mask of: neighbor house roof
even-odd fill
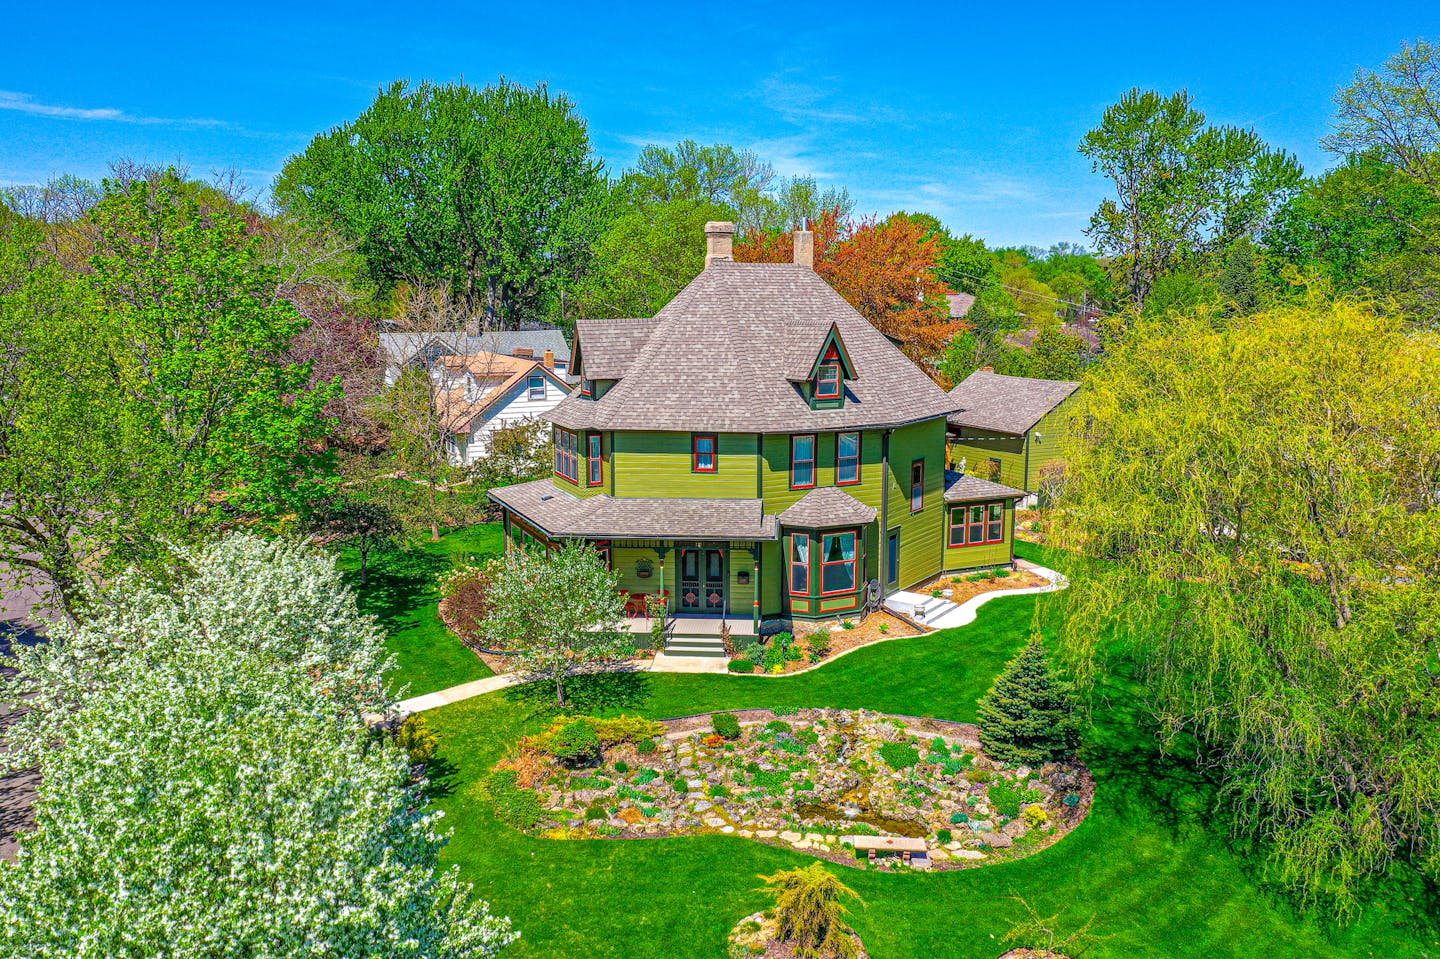
[[[445,382],[435,385],[437,410],[439,414],[442,428],[451,433],[469,433],[475,419],[496,407],[508,402],[516,387],[526,382],[531,374],[539,373],[568,391],[570,387],[559,374],[543,365],[542,360],[481,352],[463,356],[456,355],[440,357],[437,361],[446,371]],[[474,379],[483,392],[474,401],[466,399],[465,374]]]
[[[577,350],[583,339],[583,352],[579,359],[580,372],[590,379],[619,379],[625,375],[631,363],[654,329],[655,321],[651,318],[576,320]]]
[[[1080,387],[1079,382],[1050,380],[1008,376],[981,370],[973,373],[953,389],[948,394],[960,404],[960,409],[947,418],[952,426],[989,430],[1022,436]]]
[[[952,320],[963,318],[968,315],[976,300],[975,295],[962,292],[947,294],[949,305],[949,315]]]
[[[844,491],[834,487],[822,487],[810,491],[794,504],[779,514],[778,519],[782,526],[813,528],[820,528],[847,525],[865,525],[873,521],[877,513],[876,509],[862,503]]]
[[[954,503],[1013,498],[1024,498],[1027,494],[1023,491],[984,479],[952,471],[946,471],[945,476],[946,484],[944,498],[946,502]]]
[[[778,528],[775,517],[764,513],[761,499],[631,497],[617,498],[601,494],[582,499],[558,488],[550,478],[489,490],[489,497],[553,536],[570,537],[647,539],[656,537],[702,540],[775,540]]]
[[[599,400],[572,394],[550,414],[553,421],[564,428],[782,433],[896,426],[944,416],[960,406],[810,268],[791,264],[741,264],[721,260],[710,265],[655,317],[648,335],[640,325],[613,324],[597,338],[599,358],[592,360],[592,327],[582,322],[577,329],[578,372],[591,378],[605,378],[593,362],[620,380]],[[857,375],[845,383],[845,400],[842,407],[814,410],[793,378],[796,371],[809,369],[832,326],[840,333]]]
[[[474,336],[455,331],[405,332],[381,332],[380,346],[387,362],[403,364],[425,352],[431,360],[448,355],[460,355],[487,352],[511,355],[518,349],[530,349],[537,359],[542,358],[546,349],[551,350],[557,361],[568,365],[571,353],[562,331],[557,328],[545,328],[514,331],[493,331]]]

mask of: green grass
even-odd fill
[[[425,535],[408,542],[405,549],[371,557],[368,587],[359,588],[358,556],[347,550],[340,560],[357,592],[361,611],[375,615],[388,635],[387,646],[397,657],[399,668],[388,676],[392,689],[408,688],[408,695],[423,694],[492,675],[491,670],[447,629],[439,618],[437,575],[457,563],[500,554],[504,544],[501,525],[491,523],[447,531],[437,543]]]
[[[1016,895],[1073,928],[1094,916],[1101,957],[1332,956],[1420,956],[1437,951],[1431,901],[1406,902],[1403,896],[1373,905],[1359,923],[1339,929],[1295,916],[1285,901],[1260,888],[1211,822],[1212,788],[1191,764],[1158,756],[1132,698],[1118,687],[1088,738],[1085,755],[1099,782],[1099,800],[1087,822],[1055,847],[1019,862],[948,874],[887,875],[847,870],[843,876],[869,903],[853,920],[875,958],[948,957],[991,959],[1004,951],[998,942],[1022,914]],[[723,956],[725,935],[735,920],[765,903],[757,875],[812,862],[807,856],[732,837],[712,836],[619,842],[534,839],[497,822],[477,786],[508,744],[543,724],[549,714],[548,690],[523,687],[450,706],[429,715],[443,742],[438,802],[454,832],[446,854],[498,912],[510,915],[525,935],[512,952],[516,957],[671,957],[682,942],[687,956]],[[661,717],[744,706],[864,706],[897,713],[974,720],[975,700],[1033,627],[1034,596],[993,600],[974,625],[960,630],[865,648],[812,673],[784,678],[644,674],[600,677],[576,689],[580,709]]]

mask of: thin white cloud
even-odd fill
[[[239,129],[233,125],[221,120],[205,118],[168,118],[132,115],[120,109],[111,107],[83,108],[37,102],[32,95],[20,92],[0,90],[0,110],[8,110],[44,117],[88,121],[104,121],[151,125]]]

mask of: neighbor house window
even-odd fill
[[[529,376],[528,381],[528,398],[531,400],[543,400],[546,395],[546,385],[544,376],[539,374]]]
[[[791,489],[813,488],[816,484],[815,468],[816,452],[816,437],[813,433],[792,436],[791,467]]]
[[[834,363],[824,363],[819,366],[817,376],[816,399],[834,399],[841,397],[841,382],[839,365]]]
[[[694,472],[713,473],[717,468],[717,439],[716,435],[697,434],[692,437],[692,468]]]
[[[822,538],[821,579],[822,595],[855,592],[857,580],[856,541],[858,534],[854,531],[824,534]]]
[[[587,480],[590,487],[601,485],[603,477],[602,444],[602,438],[600,434],[590,434],[587,438]]]
[[[809,535],[805,533],[792,533],[790,537],[790,591],[792,595],[807,596],[810,591],[810,567],[809,560],[810,544]]]
[[[573,482],[579,483],[579,437],[576,433],[561,429],[557,429],[554,436],[555,456],[555,473]]]
[[[861,440],[859,432],[838,433],[836,456],[836,485],[848,485],[860,483],[860,452]]]
[[[912,462],[912,468],[910,498],[912,513],[923,509],[924,501],[924,484],[925,464],[923,459],[918,459]]]

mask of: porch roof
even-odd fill
[[[945,475],[946,485],[944,498],[946,502],[954,503],[1001,499],[1018,499],[1028,495],[1023,491],[984,479],[952,471],[946,471]]]
[[[581,499],[557,487],[551,478],[490,490],[488,497],[556,537],[713,540],[774,540],[778,534],[776,517],[764,513],[761,499],[631,497],[619,498],[601,494]]]
[[[866,525],[873,521],[877,513],[876,509],[862,503],[844,491],[834,487],[822,487],[810,491],[794,504],[782,512],[778,517],[780,524],[791,527],[820,528],[847,525]]]

